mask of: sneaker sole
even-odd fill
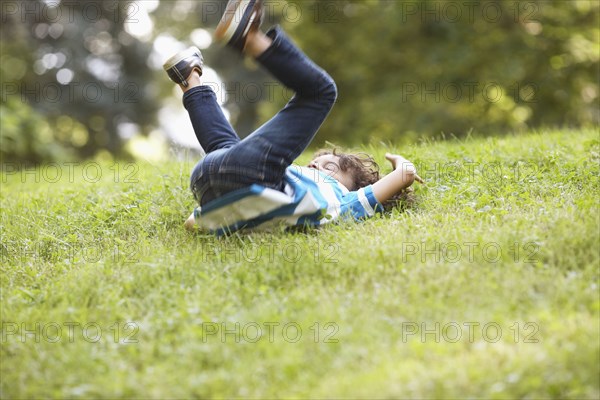
[[[186,58],[192,56],[196,54],[200,55],[200,58],[202,58],[201,51],[196,47],[190,47],[190,48],[175,54],[166,61],[163,65],[163,70],[167,70],[177,65],[181,61]]]
[[[254,11],[255,0],[240,0],[236,3],[228,3],[222,19],[215,31],[215,36],[216,41],[227,44],[233,40],[231,39],[242,37],[247,33],[256,15],[248,15]],[[238,32],[240,26],[243,21],[248,21],[243,32]]]

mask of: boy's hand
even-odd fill
[[[388,200],[413,184],[415,180],[423,184],[423,180],[416,174],[416,169],[412,162],[399,155],[386,153],[385,157],[391,163],[394,168],[394,170],[380,179],[372,185],[373,194],[378,201],[382,203]]]
[[[392,165],[394,169],[399,169],[403,166],[407,166],[407,170],[414,169],[414,165],[403,157],[399,155],[396,154],[386,153],[385,157]]]
[[[185,221],[184,226],[186,230],[192,231],[196,229],[194,214],[195,213],[192,213],[189,218]]]
[[[386,153],[385,157],[392,165],[395,170],[401,170],[413,175],[414,175],[416,181],[423,184],[424,180],[416,173],[416,169],[413,163],[401,156],[396,154]]]

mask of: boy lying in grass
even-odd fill
[[[200,51],[193,47],[171,57],[163,66],[171,79],[184,90],[183,103],[189,114],[196,136],[207,155],[194,168],[191,177],[191,189],[199,206],[184,224],[187,229],[203,228],[219,235],[245,228],[265,228],[282,223],[289,225],[316,226],[341,218],[364,219],[384,210],[384,205],[416,181],[422,182],[412,163],[398,155],[386,154],[395,170],[380,179],[377,165],[371,157],[364,155],[341,154],[334,151],[318,153],[306,168],[291,164],[309,145],[334,104],[337,96],[336,86],[332,78],[295,46],[278,26],[264,34],[259,29],[262,17],[262,0],[230,0],[215,33],[215,40],[254,58],[283,84],[295,92],[294,97],[271,119],[242,141],[223,114],[212,89],[201,81],[203,61]]]

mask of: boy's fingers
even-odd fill
[[[389,161],[394,162],[400,158],[399,156],[394,154],[388,153],[387,152],[385,158]]]

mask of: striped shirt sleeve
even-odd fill
[[[377,200],[374,195],[371,184],[370,185],[355,191],[350,192],[343,196],[341,203],[341,215],[350,216],[357,220],[365,218],[372,217],[375,213],[383,211],[383,206]]]

